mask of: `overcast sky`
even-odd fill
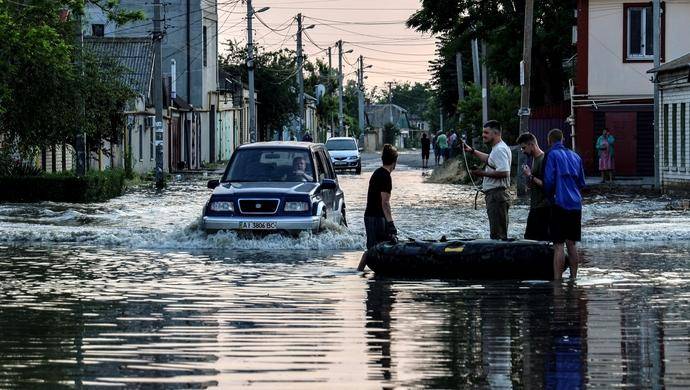
[[[364,56],[365,65],[374,65],[365,71],[367,86],[381,86],[387,81],[429,81],[428,62],[434,59],[434,39],[428,35],[423,35],[405,27],[405,20],[421,6],[420,0],[253,0],[253,7],[257,10],[263,7],[272,7],[258,15],[273,31],[254,18],[255,42],[273,51],[283,46],[295,50],[296,15],[301,12],[304,18],[304,27],[314,24],[315,28],[305,31],[314,42],[303,36],[303,47],[309,58],[321,57],[327,61],[328,55],[324,49],[331,45],[333,66],[337,68],[337,50],[333,44],[340,39],[344,40],[343,51],[353,49],[353,53],[344,55],[343,69],[346,79],[355,78],[354,67],[359,56]],[[218,0],[220,53],[224,50],[222,44],[231,38],[246,43],[246,4],[235,0]]]

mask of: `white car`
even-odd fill
[[[357,174],[361,174],[361,158],[357,140],[351,137],[334,137],[327,140],[325,146],[330,154],[333,165],[336,170],[354,170]]]

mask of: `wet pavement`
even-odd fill
[[[112,387],[133,388],[318,388],[580,388],[585,387],[690,388],[690,213],[664,210],[668,201],[637,196],[600,196],[588,199],[584,212],[582,253],[587,260],[575,284],[528,281],[483,282],[479,281],[384,279],[354,271],[364,245],[362,218],[367,180],[377,163],[375,154],[366,156],[363,176],[340,175],[347,201],[350,230],[334,227],[318,236],[246,238],[227,232],[207,237],[198,227],[202,207],[209,193],[201,176],[180,177],[162,195],[142,188],[105,203],[85,205],[47,203],[28,205],[0,204],[0,388]],[[394,173],[393,212],[402,235],[420,238],[457,237],[488,237],[488,228],[481,202],[477,211],[473,209],[474,193],[469,187],[425,183],[420,170],[403,167]],[[510,235],[517,237],[523,232],[528,206],[517,203],[511,210]]]

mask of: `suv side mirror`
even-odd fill
[[[207,188],[212,189],[214,189],[219,186],[220,182],[219,180],[215,179],[213,180],[209,180],[207,184]]]
[[[323,180],[320,185],[319,189],[322,190],[334,190],[337,188],[337,184],[335,180],[331,179],[323,179]]]

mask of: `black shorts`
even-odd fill
[[[389,237],[386,233],[386,229],[387,225],[385,217],[370,217],[364,216],[364,224],[366,233],[367,241],[367,249],[371,248],[382,242],[389,241]]]
[[[430,153],[430,151],[428,150],[422,150],[422,159],[429,159]]]
[[[530,208],[525,231],[524,238],[529,240],[544,241],[550,241],[549,227],[550,223],[551,211],[550,207]]]
[[[581,241],[581,210],[567,210],[555,205],[551,207],[550,230],[551,240],[555,243],[563,243],[567,240],[572,241]]]

